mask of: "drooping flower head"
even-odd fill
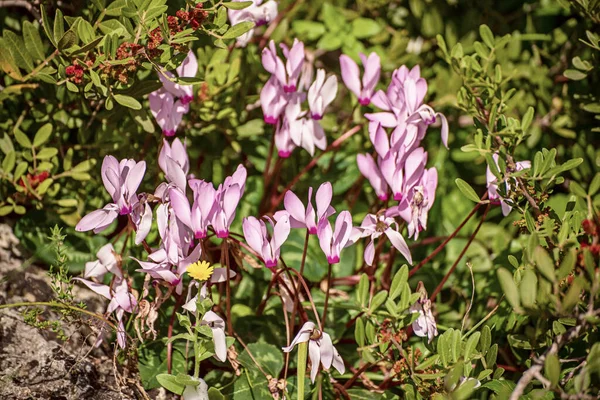
[[[342,375],[345,371],[345,366],[343,360],[333,345],[330,335],[325,332],[321,332],[316,328],[315,324],[309,321],[304,324],[296,336],[288,347],[282,347],[283,351],[287,353],[291,352],[298,343],[308,342],[308,353],[311,363],[311,374],[310,372],[311,381],[314,383],[320,364],[322,365],[324,370],[328,370],[333,366]]]

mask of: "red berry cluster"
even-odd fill
[[[584,231],[590,238],[584,238],[581,243],[582,250],[586,248],[591,252],[593,256],[598,257],[600,256],[600,232],[599,228],[597,224],[594,220],[587,219],[582,222],[582,227]]]
[[[129,59],[126,64],[115,65],[105,62],[100,64],[98,68],[103,75],[104,80],[109,77],[117,80],[125,84],[128,82],[129,78],[137,69],[143,60],[144,55],[151,59],[158,57],[162,53],[157,49],[164,42],[163,33],[159,26],[150,32],[148,38],[148,42],[146,46],[128,42],[122,43],[117,50],[116,55],[116,60],[124,60]],[[167,16],[167,22],[171,36],[190,28],[196,31],[208,17],[208,12],[203,9],[203,4],[199,3],[191,11],[178,10],[176,16]],[[66,72],[68,79],[77,84],[81,84],[83,80],[83,76],[84,72],[83,68],[74,61],[73,65],[66,68]],[[172,46],[178,51],[183,52],[187,52],[186,46],[181,44],[173,44]],[[94,62],[87,62],[88,67],[92,66]]]
[[[33,175],[28,173],[25,177],[21,177],[21,181],[19,183],[21,187],[27,188],[26,181],[31,189],[34,189],[41,183],[46,180],[50,176],[49,172],[45,171]]]
[[[208,16],[208,12],[204,10],[202,3],[198,3],[192,10],[188,11],[181,10],[177,11],[175,16],[169,16],[167,20],[171,36],[185,29],[190,28],[197,30]]]
[[[82,67],[78,64],[75,61],[73,64],[67,67],[66,66],[65,72],[68,77],[69,80],[76,84],[80,84],[82,81],[83,76],[84,72]]]

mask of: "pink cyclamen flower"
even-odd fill
[[[109,243],[100,248],[96,254],[97,260],[85,263],[85,268],[84,277],[87,278],[96,277],[94,278],[102,279],[105,274],[109,272],[119,277],[122,277],[121,271],[118,267],[118,262],[113,244]]]
[[[364,260],[370,267],[373,263],[375,252],[375,239],[385,234],[388,238],[393,246],[404,256],[408,263],[412,265],[412,259],[409,247],[400,232],[398,232],[398,225],[394,219],[385,215],[379,215],[367,214],[360,227],[354,229],[359,229],[361,238],[369,236],[371,239],[364,252]]]
[[[227,352],[226,337],[224,329],[225,329],[225,323],[223,319],[213,311],[207,311],[204,315],[200,325],[206,325],[211,329],[212,333],[214,346],[215,356],[220,362],[225,362],[227,358]]]
[[[162,88],[149,94],[150,111],[156,120],[164,135],[168,137],[174,136],[183,117],[189,110],[189,104],[183,104],[181,100],[176,99],[174,95]]]
[[[307,97],[311,114],[311,118],[315,120],[319,120],[323,117],[326,107],[335,99],[337,92],[337,77],[334,75],[329,76],[325,81],[325,71],[322,69],[318,69],[316,79],[310,87],[308,91],[308,95]]]
[[[350,236],[352,232],[352,218],[349,211],[342,211],[337,216],[335,224],[335,229],[332,230],[331,224],[329,222],[326,218],[320,219],[317,230],[317,234],[320,246],[327,258],[328,263],[331,264],[339,263],[341,250],[349,244]]]
[[[176,75],[168,71],[159,72],[159,78],[163,84],[163,87],[149,94],[150,110],[163,132],[164,136],[174,136],[180,123],[181,123],[183,115],[189,111],[189,104],[193,99],[193,89],[192,85],[181,85],[172,81]],[[196,76],[198,68],[197,59],[191,50],[186,58],[176,70],[179,77],[190,78]]]
[[[278,156],[281,158],[288,158],[296,147],[291,137],[290,130],[290,125],[286,118],[278,124],[276,129],[274,141],[275,141],[275,145],[278,151]]]
[[[195,179],[190,181],[190,186],[192,187],[194,200],[191,206],[186,195],[176,188],[169,189],[169,195],[172,207],[176,217],[193,232],[196,239],[201,239],[207,237],[207,230],[211,223],[215,208],[216,191],[211,183]]]
[[[168,182],[174,184],[184,192],[186,188],[186,181],[189,170],[189,160],[186,147],[179,138],[175,138],[170,146],[166,139],[163,139],[163,145],[159,153],[158,159],[158,163],[161,169],[165,173],[165,177]]]
[[[182,395],[182,400],[205,400],[209,399],[208,389],[209,388],[206,382],[201,378],[197,378],[188,376],[190,380],[196,381],[199,383],[196,385],[186,385]]]
[[[312,204],[312,197],[313,187],[308,188],[308,199],[306,209],[300,199],[291,190],[286,193],[284,199],[284,206],[289,216],[291,228],[307,228],[310,234],[317,234],[317,228],[320,220],[327,218],[335,212],[331,204],[333,192],[332,186],[330,182],[324,182],[318,189],[315,196],[316,204],[316,214]],[[275,216],[277,221],[281,212],[277,212]]]
[[[174,79],[174,75],[170,71],[166,71],[159,74],[159,78],[163,84],[163,88],[174,96],[179,98],[184,105],[189,104],[193,99],[193,89],[192,85],[185,85],[177,84],[168,78]],[[181,78],[192,78],[196,76],[198,69],[198,64],[197,59],[192,50],[190,50],[187,56],[181,64],[176,69],[177,75]]]
[[[375,191],[376,195],[380,200],[385,201],[388,199],[388,186],[378,165],[370,154],[357,154],[357,162],[359,170],[363,176],[367,179]]]
[[[419,317],[412,323],[412,327],[415,334],[420,337],[427,337],[430,344],[433,341],[434,337],[438,335],[437,325],[434,317],[432,313],[432,305],[426,291],[423,286],[422,282],[419,282],[417,290],[421,296],[414,305],[409,308],[409,312],[414,313],[419,313]]]
[[[269,223],[273,226],[273,233],[269,239],[266,225],[264,221],[251,216],[244,219],[242,225],[244,236],[249,246],[260,255],[267,268],[276,268],[280,255],[280,249],[283,244],[289,235],[290,231],[290,225],[289,216],[281,214],[275,223],[270,219],[268,219]]]
[[[305,59],[304,48],[304,43],[295,39],[292,48],[288,50],[288,48],[284,45],[281,46],[287,59],[285,65],[277,54],[275,42],[271,40],[268,47],[264,47],[262,54],[262,63],[264,68],[277,78],[285,93],[291,93],[296,91],[299,77],[302,71],[302,67]]]
[[[245,21],[250,21],[255,23],[255,27],[257,27],[268,24],[275,19],[278,13],[278,3],[275,1],[268,1],[264,3],[260,0],[253,0],[251,5],[243,9],[239,10],[229,9],[228,12],[229,21],[232,26]],[[253,36],[255,30],[254,28],[236,38],[236,45],[239,47],[245,47]],[[245,0],[232,0],[239,2]]]
[[[325,150],[327,143],[324,131],[318,121],[314,119],[305,117],[307,112],[301,110],[302,95],[298,94],[293,94],[290,98],[285,110],[285,119],[289,125],[289,131],[292,142],[297,146],[303,148],[313,155],[316,147],[322,150]]]
[[[97,233],[105,229],[120,215],[130,214],[139,201],[136,192],[143,178],[146,167],[145,161],[136,162],[132,159],[124,159],[119,162],[112,156],[106,156],[103,161],[101,172],[103,182],[106,189],[111,196],[114,203],[109,203],[103,208],[92,212],[83,217],[76,226],[76,231],[84,231],[93,230]]]
[[[324,370],[328,370],[333,366],[340,374],[344,374],[345,370],[345,366],[343,360],[333,345],[330,335],[325,332],[321,332],[316,328],[315,324],[309,321],[304,324],[296,336],[288,347],[282,347],[283,351],[287,353],[291,352],[298,343],[303,343],[308,342],[308,353],[311,363],[311,381],[314,383],[320,364],[322,365]]]
[[[496,204],[501,204],[502,211],[504,216],[508,215],[512,209],[512,208],[498,192],[498,181],[495,175],[493,174],[488,165],[486,172],[486,176],[489,200]],[[520,171],[531,167],[531,161],[526,160],[526,161],[517,162],[515,165],[515,171]],[[505,189],[507,193],[511,190],[511,185],[510,181],[514,179],[508,178],[505,183]],[[498,160],[499,156],[496,152],[492,156],[497,168],[499,168],[498,164]]]
[[[235,217],[237,206],[244,192],[247,173],[246,169],[240,164],[235,173],[231,176],[226,178],[223,184],[217,189],[215,197],[215,209],[211,223],[218,238],[225,238],[229,236],[229,228]]]
[[[261,106],[263,113],[265,123],[275,125],[284,111],[288,101],[286,94],[275,76],[272,76],[261,90],[260,97]]]
[[[427,223],[428,213],[433,205],[435,198],[435,191],[437,187],[438,179],[437,170],[434,168],[424,170],[424,171],[419,183],[411,189],[398,207],[399,214],[408,224],[409,237],[418,238],[419,233],[427,228]]]
[[[125,348],[126,342],[126,334],[124,325],[122,320],[125,312],[131,313],[135,310],[137,303],[135,296],[129,292],[129,288],[126,280],[117,275],[110,286],[79,278],[72,278],[83,283],[91,290],[110,300],[106,310],[107,313],[115,312],[115,316],[118,322],[117,337],[117,342],[121,348]],[[99,346],[102,340],[101,334],[95,345]]]
[[[361,105],[366,105],[370,104],[374,89],[378,82],[380,77],[381,68],[379,56],[375,53],[371,53],[368,57],[361,53],[360,57],[365,70],[361,81],[360,76],[359,66],[347,55],[340,55],[340,62],[342,78],[347,88],[357,96],[358,100]]]

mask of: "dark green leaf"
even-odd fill
[[[238,37],[242,35],[250,30],[255,26],[254,22],[249,21],[245,21],[237,24],[233,26],[223,35],[222,39],[233,39]]]
[[[470,200],[476,203],[480,203],[480,198],[469,184],[463,180],[459,178],[458,177],[455,181],[455,182],[459,189],[463,194],[466,197]]]
[[[120,94],[116,94],[113,96],[116,101],[123,106],[130,108],[134,110],[139,110],[143,107],[142,106],[135,98],[128,96]]]
[[[44,47],[40,35],[38,31],[33,24],[28,21],[23,21],[23,32],[25,45],[28,51],[33,58],[39,60],[43,60],[45,57]]]

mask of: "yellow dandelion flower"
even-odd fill
[[[189,275],[194,279],[201,281],[206,281],[210,278],[214,271],[214,267],[210,265],[208,261],[199,261],[188,266],[186,270]]]

